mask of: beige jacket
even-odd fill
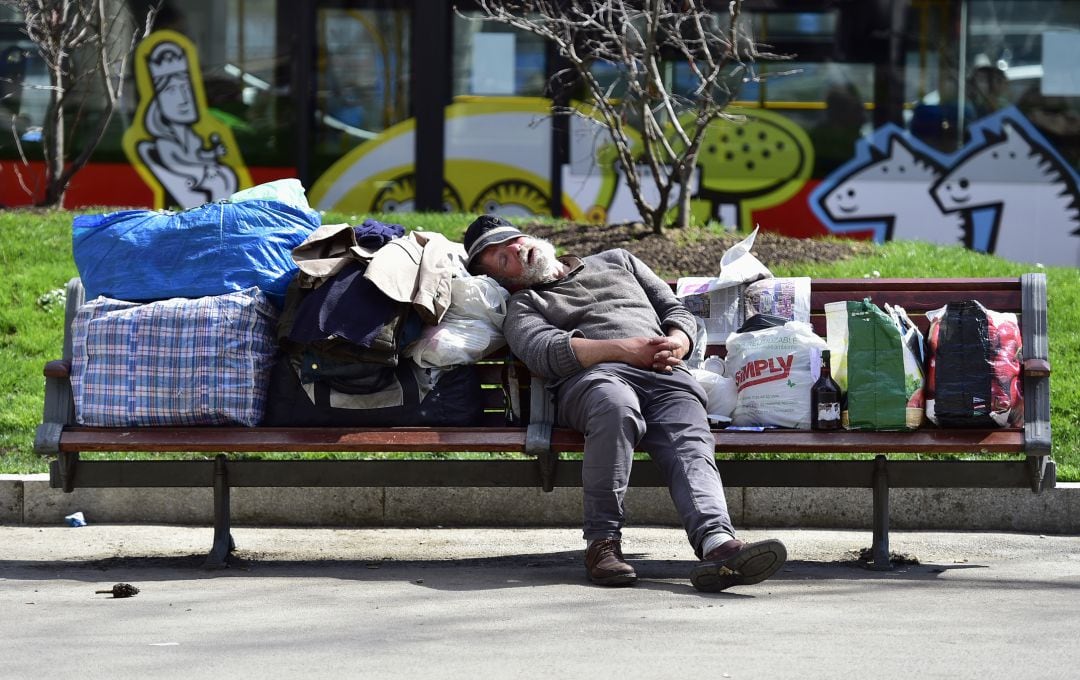
[[[291,252],[305,279],[301,284],[316,288],[321,281],[334,275],[350,260],[367,262],[364,276],[389,297],[396,301],[410,303],[425,322],[431,324],[439,323],[450,304],[452,279],[455,273],[464,271],[465,251],[462,244],[450,241],[437,232],[412,231],[406,237],[393,240],[373,252],[358,245],[352,227],[347,224],[321,226]]]

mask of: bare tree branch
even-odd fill
[[[680,195],[678,225],[685,226],[689,220],[689,187],[707,125],[719,118],[733,118],[724,112],[749,71],[747,66],[758,60],[784,58],[758,49],[742,16],[742,0],[730,0],[724,13],[705,0],[476,0],[481,20],[500,23],[548,40],[570,66],[552,78],[553,85],[573,73],[588,99],[571,111],[605,128],[616,157],[616,165],[643,219],[659,233],[670,210],[669,197]],[[692,83],[685,93],[675,92],[669,65],[685,64]],[[602,83],[595,65],[609,64],[615,75],[614,83]],[[659,199],[654,206],[644,196],[654,192]],[[458,10],[459,17],[475,18]]]
[[[1,4],[17,9],[23,15],[23,31],[34,44],[50,75],[50,98],[42,128],[42,150],[46,176],[44,194],[37,202],[41,205],[61,205],[67,188],[75,174],[84,167],[104,137],[113,115],[121,102],[130,57],[137,43],[151,32],[159,4],[150,9],[141,22],[130,16],[126,3],[113,0],[2,0]],[[68,158],[71,135],[80,130],[84,118],[92,110],[97,116],[76,157]],[[130,31],[130,39],[125,40],[121,31]],[[24,167],[30,163],[22,153]]]

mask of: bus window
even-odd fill
[[[1074,167],[1080,167],[1080,92],[1046,86],[1045,74],[1065,76],[1065,82],[1072,82],[1076,62],[1065,55],[1080,39],[1080,4],[1041,0],[971,0],[965,3],[926,0],[913,6],[914,20],[908,23],[905,98],[910,104],[904,118],[913,135],[942,152],[953,152],[969,141],[971,124],[1009,106],[1016,106]],[[1054,48],[1059,44],[1066,46],[1063,52]]]
[[[19,147],[25,145],[32,147],[41,140],[41,128],[49,101],[49,75],[45,65],[38,55],[35,46],[18,31],[17,24],[4,24],[0,30],[0,148],[6,157],[17,152]]]
[[[512,96],[543,97],[546,89],[546,47],[543,39],[531,34],[514,30],[501,24],[476,20],[480,12],[463,12],[463,16],[455,14],[453,24],[453,95]]]
[[[318,8],[316,19],[316,105],[312,176],[318,176],[336,160],[352,149],[378,136],[380,132],[410,117],[411,97],[409,84],[410,68],[410,39],[412,16],[408,9],[381,8],[367,9],[359,7],[371,4],[355,2],[352,7],[328,6]],[[404,158],[401,162],[410,163],[412,158]]]

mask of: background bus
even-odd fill
[[[734,105],[748,119],[743,127],[721,122],[709,134],[693,184],[695,218],[742,230],[755,226],[793,236],[832,234],[874,239],[917,238],[975,248],[1020,260],[1077,266],[1080,147],[1080,4],[1051,0],[745,0],[745,16],[756,39],[793,58],[791,62],[757,64],[757,75],[794,70],[789,76],[748,80]],[[561,65],[551,45],[498,24],[480,22],[467,1],[419,0],[395,2],[376,0],[188,0],[165,2],[156,26],[187,37],[196,52],[207,115],[226,128],[251,182],[298,176],[314,206],[358,215],[372,211],[429,210],[555,215],[596,222],[630,220],[637,216],[596,127],[576,117],[548,114],[552,99],[573,100],[579,91],[551,92],[547,82]],[[0,7],[0,204],[26,206],[40,199],[40,130],[47,103],[47,74],[12,9]],[[185,203],[154,188],[124,150],[124,134],[138,122],[139,92],[133,77],[126,100],[89,166],[74,179],[66,198],[67,207],[110,205],[158,207]],[[686,80],[684,63],[671,62],[665,75],[676,90]],[[109,0],[113,7],[145,12],[146,0]],[[92,111],[95,93],[88,87],[77,91]],[[1041,247],[1031,246],[1031,227],[1039,229]]]

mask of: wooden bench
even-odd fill
[[[554,410],[540,381],[531,379],[523,365],[506,357],[480,363],[486,410],[481,424],[471,427],[306,428],[220,427],[96,428],[76,426],[70,383],[71,322],[83,296],[79,281],[68,284],[63,359],[47,364],[44,416],[35,440],[35,451],[55,458],[50,465],[50,486],[70,492],[77,488],[154,487],[212,487],[214,491],[214,540],[205,565],[223,567],[234,545],[230,532],[230,487],[372,487],[447,486],[538,487],[580,486],[581,461],[561,458],[560,454],[582,451],[582,435],[552,426]],[[1025,427],[988,430],[926,428],[911,432],[714,431],[719,469],[727,487],[856,487],[873,489],[872,566],[889,569],[889,489],[911,487],[1030,488],[1037,493],[1056,484],[1051,448],[1046,282],[1044,274],[1027,274],[1019,278],[969,279],[825,279],[812,282],[812,321],[818,335],[825,336],[824,303],[869,297],[876,303],[900,304],[926,332],[925,312],[955,300],[976,299],[992,310],[1016,312],[1021,322],[1024,352]],[[506,460],[398,459],[328,460],[303,456],[308,452],[507,452],[527,455]],[[191,452],[177,460],[80,460],[80,452]],[[662,486],[657,469],[648,461],[638,461],[632,470],[631,485]],[[233,455],[258,452],[289,452],[297,455],[289,460],[253,460]],[[817,456],[777,459],[776,453],[822,454]],[[896,459],[892,454],[923,454]]]

